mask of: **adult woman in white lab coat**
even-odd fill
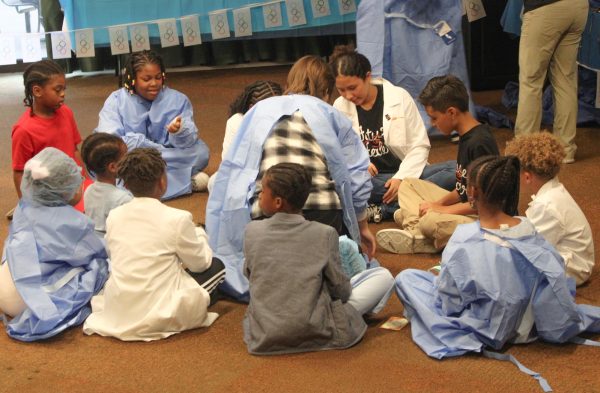
[[[367,58],[349,46],[337,46],[330,61],[336,80],[336,86],[341,96],[334,102],[334,107],[342,112],[352,121],[354,129],[360,137],[369,154],[370,160],[369,171],[372,177],[373,189],[370,200],[369,219],[376,222],[391,217],[398,207],[398,188],[403,178],[419,178],[431,181],[440,187],[450,190],[455,186],[455,161],[448,161],[432,165],[427,164],[430,144],[424,124],[414,101],[407,91],[382,79],[375,80],[371,76],[371,66]]]

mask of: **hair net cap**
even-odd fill
[[[25,164],[21,185],[21,191],[24,199],[41,205],[50,206],[56,206],[68,204],[73,198],[80,187],[83,179],[81,173],[81,169],[75,162],[75,161],[63,152],[53,147],[47,147],[32,158]]]

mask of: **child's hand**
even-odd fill
[[[398,200],[398,191],[401,181],[402,180],[398,179],[391,178],[384,185],[387,190],[382,199],[384,203],[388,204],[392,204],[393,202]]]
[[[373,163],[369,163],[368,171],[372,177],[376,176],[378,173],[378,171],[376,167]]]
[[[170,133],[175,133],[179,131],[180,130],[182,121],[181,116],[177,116],[167,127],[167,131]]]
[[[433,202],[429,202],[425,201],[427,202],[422,202],[419,206],[419,216],[421,217],[425,215],[428,211],[433,209],[434,205],[434,203]]]

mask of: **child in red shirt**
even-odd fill
[[[81,165],[81,158],[77,146],[82,141],[71,109],[64,105],[66,82],[64,71],[58,64],[50,60],[43,60],[29,65],[23,75],[25,90],[24,106],[29,107],[13,127],[12,134],[12,165],[15,188],[20,199],[21,196],[20,186],[24,167],[26,162],[46,147],[54,147],[62,151]],[[82,202],[75,207],[83,212],[83,205]]]

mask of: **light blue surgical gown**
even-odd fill
[[[27,308],[7,323],[6,330],[10,337],[23,341],[33,341],[52,337],[69,327],[81,324],[91,312],[89,301],[103,286],[108,276],[108,262],[104,242],[96,235],[92,220],[70,206],[35,206],[21,199],[15,212],[5,244],[3,262],[8,263],[13,281]]]
[[[377,77],[381,76],[392,83],[405,89],[416,99],[431,78],[448,74],[453,74],[463,81],[469,91],[469,80],[462,34],[462,16],[463,6],[461,0],[361,0],[357,10],[357,50],[368,58],[372,66],[372,74]],[[445,21],[456,35],[456,40],[448,45],[434,30],[434,27]],[[417,102],[419,110],[430,133],[435,132],[422,105]],[[473,104],[470,100],[470,111],[475,114]]]
[[[248,301],[248,281],[243,275],[243,241],[246,224],[251,220],[250,213],[251,209],[250,200],[255,191],[255,182],[258,175],[263,151],[263,145],[275,123],[284,115],[290,115],[299,109],[324,153],[329,171],[342,204],[344,222],[352,238],[360,242],[360,238],[356,215],[364,213],[372,188],[370,176],[368,172],[369,157],[351,123],[346,117],[334,108],[320,99],[306,95],[289,95],[269,98],[258,103],[246,114],[234,140],[219,168],[208,200],[206,214],[206,229],[209,236],[209,243],[216,257],[222,260],[226,267],[226,279],[221,288],[230,295],[241,301]]]
[[[209,151],[207,145],[198,138],[198,130],[194,122],[192,104],[184,94],[165,86],[154,101],[148,101],[136,94],[131,94],[124,88],[115,91],[108,97],[99,115],[99,123],[94,132],[105,132],[121,136],[127,145],[129,150],[140,147],[152,147],[159,150],[167,164],[168,187],[163,199],[168,199],[191,193],[191,177],[206,167],[209,159]],[[181,129],[176,133],[169,133],[166,126],[178,116],[182,117]]]
[[[423,271],[411,269],[402,271],[396,278],[396,291],[404,305],[406,317],[410,319],[413,339],[418,346],[431,357],[438,358],[461,355],[467,352],[479,352],[485,347],[499,350],[507,341],[527,342],[537,338],[554,343],[563,343],[583,332],[600,332],[600,308],[588,305],[576,305],[568,287],[562,257],[534,229],[530,222],[525,218],[521,224],[531,226],[530,234],[518,237],[506,237],[492,236],[476,222],[459,226],[451,238],[442,256],[442,267],[438,277]]]

